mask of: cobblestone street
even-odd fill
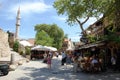
[[[120,73],[115,73],[109,72],[108,74],[108,72],[93,74],[81,72],[75,73],[72,71],[72,66],[61,66],[60,59],[61,61],[61,57],[58,58],[54,57],[52,61],[52,69],[48,69],[46,64],[41,62],[43,61],[41,60],[37,60],[31,61],[28,63],[24,63],[23,65],[19,66],[18,67],[15,71],[10,71],[8,75],[6,76],[0,76],[0,80],[120,80]]]

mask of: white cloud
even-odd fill
[[[50,10],[52,7],[51,5],[47,5],[42,1],[37,2],[39,1],[35,2],[25,2],[20,4],[16,4],[16,5],[11,7],[9,10],[9,12],[13,13],[11,14],[16,14],[17,11],[19,6],[20,6],[21,13],[22,15],[26,15],[27,14],[28,15],[34,13],[43,13]]]
[[[65,21],[67,19],[64,17],[58,17],[59,20]]]
[[[63,16],[55,16],[53,17],[57,20],[63,21],[66,21],[67,17]]]

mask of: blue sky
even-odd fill
[[[8,31],[9,29],[9,31],[14,33],[15,31],[16,25],[15,27],[16,21],[16,19],[17,11],[20,5],[21,13],[21,20],[21,24],[19,32],[19,37],[22,38],[28,39],[29,38],[34,38],[35,36],[34,26],[37,24],[44,24],[42,23],[49,24],[56,24],[61,28],[62,28],[65,34],[68,34],[68,37],[71,38],[72,41],[79,41],[80,37],[79,35],[80,35],[81,30],[79,26],[80,25],[69,26],[66,22],[66,16],[64,15],[58,16],[56,11],[53,7],[53,2],[56,0],[0,0],[0,28],[4,30],[4,31]],[[91,18],[84,26],[84,27],[88,27],[88,26],[96,21],[96,19],[95,18]]]

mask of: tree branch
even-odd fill
[[[85,19],[86,20],[81,23],[82,25],[88,21],[89,17],[88,17]]]
[[[76,17],[76,21],[79,23],[81,30],[82,28],[82,33],[84,30],[82,26],[82,24]]]
[[[90,18],[88,17],[85,19],[86,20],[81,23],[76,17],[76,20],[79,24],[81,29],[82,29],[83,34],[86,35],[86,33],[83,28],[83,24],[86,22],[88,22],[86,21]]]
[[[80,24],[82,23],[76,18],[76,21]]]

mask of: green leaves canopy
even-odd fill
[[[40,30],[42,31],[37,32],[36,36],[36,40],[35,38],[36,42],[34,43],[39,44],[48,46],[52,46],[53,40],[54,39],[50,38],[50,37],[44,30]]]
[[[39,24],[35,26],[35,31],[37,31],[36,36],[36,44],[39,44],[48,46],[52,46],[58,48],[58,49],[61,48],[62,44],[63,36],[64,38],[64,33],[62,29],[60,28],[55,24],[50,25],[46,24]]]
[[[115,1],[113,0],[57,0],[55,1],[53,6],[56,8],[57,12],[60,16],[61,13],[63,15],[64,13],[67,17],[67,20],[68,24],[72,25],[76,23],[77,21],[78,23],[79,24],[82,31],[84,31],[83,26],[84,22],[85,24],[89,18],[90,17],[97,17],[97,18],[102,14],[106,13],[106,12],[108,9],[110,5],[108,4],[111,4]],[[84,18],[84,20],[80,20],[83,18]]]

